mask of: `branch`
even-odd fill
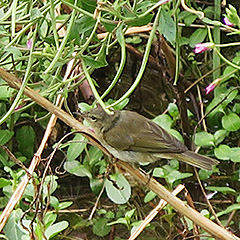
[[[225,240],[240,240],[239,238],[213,222],[199,213],[188,205],[172,194],[164,187],[152,178],[149,181],[149,177],[137,169],[136,169],[131,166],[126,162],[118,160],[116,164],[120,167],[123,168],[141,182],[146,185],[160,197],[170,204],[173,208],[181,213],[200,226],[213,236],[220,239]],[[50,112],[55,115],[64,122],[71,127],[79,131],[87,138],[96,146],[100,148],[105,154],[110,155],[101,145],[94,134],[88,130],[86,126],[83,125],[75,119],[61,109],[55,106],[50,102],[35,91],[26,86],[24,94],[29,97],[38,104]],[[18,90],[21,86],[21,82],[13,75],[4,70],[5,69],[0,68],[0,77],[8,83],[10,87],[14,88]],[[1,221],[0,224],[1,227]]]

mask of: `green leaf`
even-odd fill
[[[208,18],[204,17],[202,20],[204,23],[209,24],[216,26],[220,26],[223,24],[219,21],[214,21]]]
[[[144,203],[146,203],[152,201],[157,195],[155,192],[151,191],[149,191],[144,198]]]
[[[152,18],[153,18],[153,14],[149,14],[143,17],[138,18],[134,18],[134,20],[130,20],[128,23],[128,25],[129,27],[140,26],[146,25],[151,22]]]
[[[176,118],[179,114],[178,108],[176,104],[174,103],[170,103],[168,106],[168,113],[174,118]]]
[[[111,226],[108,225],[108,219],[104,218],[100,218],[98,219],[94,222],[93,229],[93,233],[98,236],[103,237],[109,234],[111,229]]]
[[[22,154],[29,158],[32,158],[33,156],[35,144],[35,138],[36,138],[34,129],[30,126],[23,126],[17,131],[16,138],[18,142],[18,147]]]
[[[69,223],[66,221],[63,221],[56,223],[48,227],[45,232],[45,235],[47,239],[51,239],[52,238],[65,229],[69,226]]]
[[[208,171],[210,170],[200,169],[199,172],[199,176],[201,180],[205,180],[210,179],[208,178],[212,175],[213,171],[212,170]]]
[[[234,90],[227,88],[227,83],[228,85],[227,81],[226,83],[218,85],[215,89],[214,92],[214,98],[211,103],[207,106],[206,111],[206,112],[210,112],[209,116],[210,118],[212,117],[218,112],[224,113],[224,110],[228,104],[232,102],[237,96],[238,94],[238,90],[236,89]],[[219,105],[219,102],[221,102],[223,103]],[[221,101],[224,99],[225,99],[223,102]],[[226,97],[227,95],[227,99]]]
[[[23,236],[26,235],[27,231],[22,229],[20,222],[20,220],[22,216],[23,213],[21,209],[19,207],[18,209],[13,211],[10,216],[3,230],[7,238],[13,240],[17,240],[22,239]]]
[[[214,136],[212,134],[205,132],[199,132],[195,134],[195,144],[202,147],[205,146],[205,147],[210,146],[214,146]]]
[[[104,67],[108,65],[108,63],[104,60],[101,61],[93,58],[89,56],[82,56],[83,59],[86,65],[96,69],[99,68],[100,68]]]
[[[222,121],[223,128],[229,131],[238,131],[240,128],[240,117],[235,113],[232,112],[228,115],[223,116]]]
[[[173,123],[173,121],[171,117],[170,116],[166,114],[161,114],[163,115],[160,115],[154,118],[153,121],[166,130],[169,129],[171,129],[171,127]]]
[[[161,178],[165,176],[165,174],[164,169],[160,167],[156,167],[155,169],[154,167],[153,173],[153,177],[160,177]]]
[[[11,88],[7,86],[0,86],[0,100],[8,100],[12,95],[14,90]]]
[[[195,31],[193,31],[195,32],[191,35],[189,43],[190,47],[194,48],[196,44],[201,43],[203,42],[207,35],[207,29],[203,29],[199,28]]]
[[[1,177],[0,180],[0,188],[2,188],[6,186],[11,184],[11,181],[7,179]]]
[[[57,181],[55,181],[59,178],[58,177],[54,175],[50,175],[46,176],[43,186],[43,198],[49,196],[49,194],[51,194],[57,189],[58,185]]]
[[[11,139],[14,134],[14,133],[13,131],[5,130],[0,130],[0,145],[4,145]]]
[[[59,200],[54,196],[50,196],[50,204],[57,212],[59,209]]]
[[[179,13],[179,21],[183,20],[186,25],[189,26],[197,19],[197,15],[191,13],[186,11],[183,11]]]
[[[231,149],[230,158],[231,161],[236,162],[240,162],[240,147],[235,147]]]
[[[236,210],[240,210],[240,204],[234,204],[228,207],[223,211],[217,213],[217,217],[219,217],[223,215],[228,214]],[[212,217],[213,219],[215,218],[213,217]]]
[[[176,170],[171,171],[168,175],[167,175],[165,179],[168,180],[166,181],[172,185],[175,181],[190,177],[194,174],[190,173],[182,173]]]
[[[126,220],[127,219],[131,219],[131,218],[135,212],[136,210],[137,209],[133,209],[131,210],[126,212],[125,215]]]
[[[232,111],[238,114],[240,113],[240,103],[235,103],[233,107]]]
[[[124,218],[118,218],[117,220],[110,223],[108,223],[108,227],[109,226],[117,224],[123,224],[127,226],[128,226],[128,221]]]
[[[116,32],[116,36],[118,41],[120,45],[121,46],[125,46],[125,42],[123,30],[123,24],[122,24],[117,28]]]
[[[46,20],[44,20],[41,25],[39,30],[40,34],[41,37],[44,38],[47,36],[48,30],[48,25]]]
[[[75,175],[77,176],[84,177],[86,176],[91,179],[92,178],[92,174],[91,173],[87,168],[86,166],[81,164],[77,161],[73,160],[74,161],[69,161],[65,162],[64,167],[64,169],[70,173]]]
[[[84,161],[84,162],[88,162],[89,166],[91,167],[95,165],[100,162],[101,158],[102,160],[103,155],[102,151],[98,148],[94,146],[90,146],[89,151],[88,149],[88,154],[85,156]]]
[[[162,8],[161,10],[159,22],[159,30],[162,35],[174,46],[175,45],[176,35],[176,28],[175,23],[171,16],[171,12],[169,10],[168,12],[164,9]]]
[[[60,210],[65,209],[72,205],[74,203],[71,201],[67,201],[59,203],[59,208]]]
[[[131,195],[131,188],[128,182],[125,177],[121,174],[119,173],[115,173],[117,174],[113,174],[110,176],[112,181],[106,179],[106,191],[108,196],[114,203],[118,204],[122,204],[126,203],[129,199]],[[114,181],[114,185],[113,183]]]
[[[223,145],[218,146],[220,147],[214,149],[214,153],[217,158],[223,160],[229,160],[230,157],[229,157],[231,153],[232,150],[231,149],[229,146],[225,145],[221,144]]]
[[[224,194],[232,193],[236,193],[237,192],[233,189],[229,187],[221,187],[211,186],[207,186],[206,189],[210,191],[215,191],[220,192]]]
[[[44,217],[44,223],[46,228],[47,228],[55,222],[57,218],[57,214],[52,212],[47,212],[45,216]]]
[[[229,134],[229,131],[228,131],[224,129],[219,129],[221,130],[217,130],[214,134],[215,144],[217,145],[223,141]]]
[[[72,141],[75,141],[70,143],[67,152],[67,159],[70,161],[74,160],[78,157],[79,157],[83,150],[85,149],[86,145],[86,138],[82,135],[80,133],[76,133]]]
[[[81,18],[76,20],[73,25],[72,29],[70,33],[69,40],[76,40],[77,43],[79,43],[80,39],[80,35],[84,33],[85,34],[88,36],[91,32],[92,28],[93,29],[96,22],[97,21],[93,18],[85,15],[86,16],[82,16]]]

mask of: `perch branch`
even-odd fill
[[[137,179],[144,184],[145,184],[160,197],[170,204],[173,208],[181,213],[200,226],[214,237],[224,240],[240,240],[239,238],[213,222],[199,213],[188,205],[172,194],[164,187],[152,178],[149,181],[149,177],[137,169],[134,168],[127,163],[119,160],[116,164],[120,167],[124,168],[127,171]],[[87,127],[83,125],[75,119],[58,107],[54,106],[53,104],[43,97],[38,93],[27,86],[24,91],[24,94],[29,97],[38,104],[50,112],[55,115],[64,122],[71,127],[79,131],[95,145],[97,146],[108,155],[109,154],[99,143],[93,133],[89,131]],[[21,86],[21,82],[13,75],[9,73],[4,69],[0,68],[0,77],[8,83],[10,87],[14,88],[18,90]],[[3,218],[0,218],[0,232],[3,227],[1,223]],[[95,141],[92,140],[95,139]]]

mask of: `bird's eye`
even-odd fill
[[[92,116],[90,117],[92,121],[96,121],[98,119],[94,116]]]

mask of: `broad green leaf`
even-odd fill
[[[43,186],[43,198],[45,194],[45,198],[46,197],[50,194],[52,194],[57,189],[58,185],[57,181],[55,181],[59,178],[57,176],[53,175],[49,175],[47,176],[46,176]]]
[[[47,228],[55,222],[57,218],[57,214],[53,212],[47,212],[45,216],[44,217],[44,223],[46,228]]]
[[[131,188],[128,182],[124,176],[121,174],[117,173],[110,176],[112,181],[106,179],[106,191],[108,196],[114,203],[118,204],[122,204],[126,203],[129,199],[131,195]]]
[[[20,221],[21,218],[23,213],[21,209],[19,207],[18,209],[13,211],[10,216],[3,230],[5,234],[5,236],[9,239],[14,240],[18,240],[22,238],[22,237],[28,233],[27,231],[22,229]]]
[[[97,21],[93,18],[85,15],[86,16],[82,16],[80,19],[76,19],[72,27],[72,29],[70,33],[69,38],[70,41],[74,40],[75,43],[78,44],[82,41],[82,36],[88,37],[91,33],[92,29],[93,29],[96,22]]]
[[[14,91],[13,89],[7,86],[0,86],[0,100],[5,100],[9,99],[12,95]]]
[[[184,142],[182,135],[176,130],[174,129],[165,129],[166,131],[178,139],[179,141]]]
[[[195,144],[202,147],[206,146],[204,147],[210,146],[214,146],[214,136],[212,134],[205,132],[199,132],[195,134]]]
[[[188,26],[189,26],[197,19],[197,15],[191,13],[186,11],[183,11],[179,13],[179,21],[183,20],[184,23]]]
[[[172,119],[169,115],[165,114],[161,114],[163,115],[160,115],[154,118],[153,121],[166,130],[171,128],[172,124],[173,124],[173,120]]]
[[[214,116],[217,112],[221,112],[224,113],[224,110],[228,104],[232,102],[237,96],[238,94],[238,90],[236,89],[234,90],[227,88],[227,81],[226,83],[218,85],[214,90],[214,98],[211,103],[207,106],[206,111],[206,112],[210,112],[209,116],[210,118]],[[221,102],[222,102],[220,105],[218,104]]]
[[[229,134],[229,131],[228,131],[224,129],[219,129],[221,130],[217,130],[214,134],[215,144],[217,145],[223,141]]]
[[[131,219],[131,218],[135,212],[136,210],[137,209],[133,209],[131,210],[126,212],[125,215],[126,220],[127,219]]]
[[[172,171],[167,175],[165,179],[168,180],[166,181],[172,185],[175,181],[190,177],[194,174],[190,173],[182,173],[176,170]]]
[[[240,112],[240,103],[235,103],[232,110],[234,112],[237,114],[239,114]]]
[[[144,198],[144,202],[146,203],[152,201],[157,195],[155,192],[151,191],[149,191]]]
[[[209,24],[216,26],[220,26],[223,24],[219,21],[214,21],[208,18],[204,17],[202,20],[204,23]]]
[[[18,130],[16,134],[16,138],[18,142],[19,149],[23,155],[24,155],[29,158],[32,158],[33,156],[35,145],[35,138],[36,138],[34,129],[30,126],[23,126]]]
[[[228,160],[230,159],[230,155],[232,151],[230,147],[226,145],[223,144],[218,147],[214,149],[214,153],[217,158],[223,160]]]
[[[201,43],[203,42],[207,35],[207,29],[203,29],[199,28],[196,30],[195,31],[192,35],[191,35],[189,44],[190,46],[190,47],[194,48],[196,44]]]
[[[228,214],[236,210],[240,210],[240,204],[234,204],[228,207],[223,211],[217,213],[217,217],[219,217],[223,215]],[[214,219],[214,216],[212,216],[212,219]]]
[[[67,201],[59,203],[59,208],[60,210],[65,209],[72,205],[74,203],[71,201]]]
[[[50,204],[57,212],[59,209],[59,200],[54,196],[50,196]]]
[[[232,112],[228,115],[223,116],[222,121],[223,128],[229,131],[238,131],[240,128],[240,117],[235,113]]]
[[[90,179],[92,178],[92,174],[91,173],[87,168],[86,166],[79,163],[79,161],[78,161],[72,160],[74,161],[69,161],[65,162],[64,167],[64,169],[70,173],[75,175],[77,176],[84,177],[86,176],[90,178]]]
[[[91,146],[88,151],[88,154],[85,156],[84,161],[84,162],[88,162],[88,163],[90,167],[95,165],[101,160],[103,155],[102,151],[98,148],[94,146]]]
[[[11,139],[14,134],[14,133],[13,131],[5,130],[0,130],[0,145],[4,145],[5,144]]]
[[[210,191],[215,191],[220,192],[224,194],[232,193],[232,194],[237,192],[233,189],[229,187],[223,187],[211,186],[207,186],[206,189]]]
[[[160,177],[161,178],[165,176],[164,169],[160,167],[156,167],[155,169],[154,167],[153,173],[153,177]]]
[[[39,31],[42,38],[45,38],[47,36],[48,30],[48,24],[46,20],[44,20],[41,24]]]
[[[179,114],[178,108],[176,104],[174,103],[170,103],[168,106],[168,113],[174,118],[176,118]]]
[[[212,170],[208,171],[210,170],[200,169],[199,172],[199,176],[201,180],[206,180],[212,175],[213,171]]]
[[[7,205],[9,198],[6,196],[2,197],[0,197],[0,208],[2,209]],[[1,238],[0,237],[0,239],[1,239]]]
[[[108,64],[105,60],[101,60],[103,61],[95,59],[89,56],[82,56],[83,59],[86,65],[96,69],[99,68],[101,68],[107,66]]]
[[[240,147],[235,147],[231,149],[230,158],[231,161],[236,162],[240,162]]]
[[[123,224],[127,226],[128,226],[128,221],[124,218],[118,218],[117,220],[110,223],[108,223],[108,227],[109,226],[117,224]]]
[[[117,28],[116,32],[116,36],[118,41],[120,45],[121,46],[125,46],[125,42],[123,30],[123,24],[122,24]]]
[[[108,219],[104,218],[98,218],[100,219],[96,219],[95,223],[94,221],[93,229],[93,233],[98,236],[103,237],[109,234],[109,233],[111,229],[111,228],[108,224]]]
[[[79,157],[83,150],[85,149],[86,145],[86,138],[82,135],[80,133],[76,133],[72,141],[69,145],[67,152],[67,159],[70,161],[74,160],[78,157]]]
[[[153,15],[152,14],[148,14],[144,16],[145,17],[137,18],[133,19],[135,20],[130,20],[128,23],[129,27],[140,26],[146,25],[151,22],[151,21],[153,17]]]
[[[2,188],[6,186],[11,184],[11,181],[7,179],[1,177],[0,180],[0,188]]]
[[[45,232],[45,235],[47,239],[51,239],[59,233],[64,230],[69,226],[69,223],[66,221],[63,221],[56,223],[48,227]]]
[[[169,10],[168,12],[164,9],[162,8],[161,10],[159,22],[159,30],[162,35],[174,46],[175,45],[176,35],[176,28],[175,23],[171,16],[171,12]]]

